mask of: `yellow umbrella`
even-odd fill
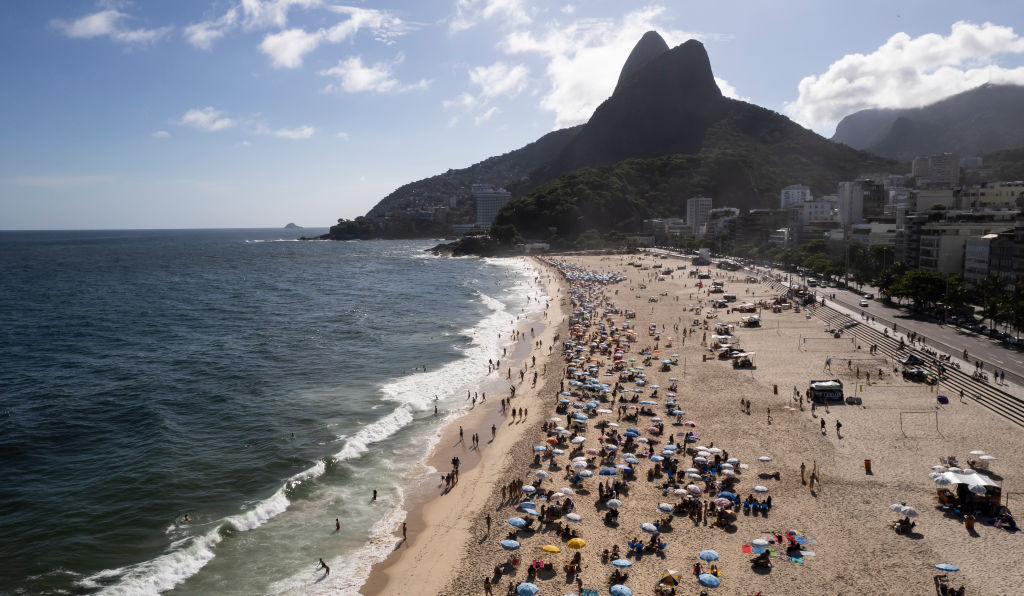
[[[542,547],[543,551],[551,553],[560,553],[561,551],[562,550],[558,547],[553,545],[546,545]]]
[[[586,544],[585,540],[578,538],[574,538],[569,540],[567,544],[568,547],[574,549],[578,550],[583,548]]]
[[[660,583],[668,585],[678,585],[681,580],[681,573],[678,571],[669,569],[665,569],[660,579]]]

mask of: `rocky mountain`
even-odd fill
[[[658,56],[670,49],[662,37],[655,31],[648,31],[642,37],[628,56],[622,68],[615,89],[616,93],[629,78]]]
[[[956,152],[963,156],[974,155],[1024,146],[1024,86],[986,84],[923,107],[906,109],[868,109],[846,116],[838,125],[832,140],[857,149],[866,150],[879,155],[905,160],[918,156],[949,152]]]

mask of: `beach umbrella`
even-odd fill
[[[683,471],[686,473],[698,473],[699,475],[699,470],[695,468],[692,467],[685,470]]]
[[[597,456],[600,452],[598,449],[594,448],[590,448],[585,451],[588,455]]]
[[[605,445],[604,448],[607,451],[612,452],[617,450],[617,446],[613,445]]]
[[[557,448],[552,450],[552,454],[557,455],[561,455],[565,454],[565,451],[563,449],[559,449]]]
[[[953,484],[953,480],[952,480],[944,476],[940,476],[934,479],[935,484],[941,486],[947,486]]]
[[[547,471],[542,470],[539,470],[535,471],[535,476],[542,479],[546,478],[548,475]]]
[[[935,465],[930,468],[933,470],[942,472],[947,470],[946,466],[939,465]]]
[[[653,462],[660,462],[664,460],[664,458],[665,457],[656,455],[649,458]]]
[[[677,382],[678,380],[677,378],[673,377],[672,377],[668,379],[670,380],[668,381],[673,382]]]
[[[917,510],[910,506],[906,506],[901,509],[902,514],[908,517],[918,517],[919,514]]]
[[[558,443],[558,439],[554,437],[550,437],[546,439],[546,442],[550,444],[556,444]]]
[[[701,489],[697,486],[693,484],[691,484],[687,486],[687,490],[691,493],[696,495],[700,495],[701,493]]]
[[[707,450],[712,454],[718,454],[722,453],[722,449],[715,447],[711,447]]]
[[[696,449],[698,451],[705,451],[709,448],[705,446],[697,446]]]
[[[536,508],[536,506],[533,502],[525,501],[518,505],[518,507],[522,509],[527,509]]]
[[[625,436],[633,438],[640,436],[640,432],[632,429],[628,429],[624,434]]]
[[[686,474],[687,479],[698,481],[702,480],[704,478],[698,473],[690,473]]]
[[[681,573],[677,570],[665,569],[662,574],[659,583],[667,585],[678,585],[681,581]]]
[[[621,506],[622,502],[618,499],[611,499],[606,502],[606,506],[611,509],[617,509]]]
[[[728,498],[726,499],[735,500],[737,496],[733,493],[728,491],[723,491],[718,493],[717,497]]]
[[[613,411],[605,408],[598,408],[596,411],[596,412],[601,413],[606,413],[604,414],[611,413]]]
[[[663,448],[666,450],[675,451],[677,450],[677,446],[673,444],[668,444]]]
[[[961,468],[957,467],[953,466],[955,467],[951,467],[947,470],[950,472],[956,473],[960,473],[962,472]]]
[[[592,471],[588,470],[581,470],[577,473],[580,477],[587,478],[592,477],[593,473]]]
[[[586,541],[581,538],[574,538],[567,541],[567,546],[572,549],[577,550],[581,549],[586,546]]]
[[[981,485],[971,485],[968,490],[974,494],[985,494],[987,491],[985,486]]]
[[[627,455],[624,459],[625,462],[629,464],[635,465],[639,463],[639,460],[635,457],[631,455]]]
[[[734,469],[734,468],[733,464],[725,463],[721,464],[720,468],[724,470],[730,470]]]
[[[705,457],[701,456],[697,456],[692,460],[696,463],[707,463],[708,460]]]
[[[576,513],[570,513],[565,515],[566,519],[572,522],[578,522],[582,521],[582,516]]]
[[[529,485],[525,485],[520,489],[525,493],[530,494],[534,493],[536,490],[535,486]]]
[[[769,545],[768,541],[762,538],[758,538],[751,541],[751,545],[754,546],[761,547],[765,547]]]
[[[520,543],[517,541],[508,539],[510,540],[502,540],[500,544],[504,549],[509,550],[515,550],[520,547]]]
[[[978,456],[987,454],[986,453],[986,452],[982,450],[974,450],[969,452],[970,455],[974,455]]]
[[[609,593],[613,596],[632,596],[632,590],[626,586],[622,584],[614,584],[609,589]]]
[[[740,460],[737,458],[727,458],[726,463],[734,465],[740,464]]]
[[[674,510],[674,506],[668,503],[660,503],[657,507],[659,511],[667,513],[672,513]]]
[[[532,516],[539,516],[539,514],[537,510],[532,508],[523,509],[524,512]]]
[[[632,566],[632,562],[628,560],[624,559],[617,559],[612,561],[612,565],[618,568],[628,568]]]
[[[674,489],[673,493],[677,496],[681,496],[680,497],[684,496],[687,492],[685,489],[681,488],[676,488],[678,489]]]
[[[945,563],[942,563],[934,565],[935,568],[943,571],[952,572],[958,572],[959,568],[951,564]]]
[[[683,426],[689,427],[693,428],[696,427],[696,423],[693,421],[687,421],[683,423]]]
[[[724,508],[730,506],[733,504],[731,500],[719,497],[713,500],[713,503],[717,506],[715,507]]]
[[[560,492],[566,495],[574,495],[575,493],[572,488],[567,487],[563,487],[559,489],[559,493]]]
[[[701,584],[707,587],[718,587],[720,583],[719,579],[715,576],[709,573],[703,573],[698,576],[698,579]]]
[[[642,437],[635,439],[640,443],[649,443],[649,441],[648,439],[644,437]]]
[[[587,462],[583,461],[574,461],[572,464],[573,469],[582,470],[588,467],[588,466]]]
[[[704,561],[709,562],[715,561],[719,559],[719,555],[716,551],[712,550],[704,550],[699,553],[699,558]]]
[[[942,476],[942,472],[932,472],[927,475],[933,480],[934,480],[939,477]]]
[[[631,471],[632,469],[629,465],[623,464],[616,464],[614,467],[621,470],[627,471]]]
[[[768,492],[768,488],[762,485],[758,485],[754,487],[753,486],[753,491],[756,492],[760,493],[764,493]]]
[[[554,500],[557,500],[565,497],[566,496],[564,493],[560,492],[556,492],[552,494],[550,498]]]
[[[723,475],[728,476],[733,476],[737,473],[732,469],[724,469],[721,471]]]
[[[614,468],[603,468],[599,471],[599,475],[604,476],[617,475],[618,471]]]
[[[994,456],[986,454],[979,457],[980,460],[987,461],[995,461],[998,459]]]
[[[649,522],[644,522],[646,523],[641,524],[641,528],[644,532],[651,533],[658,533],[658,528],[654,524]]]
[[[901,512],[904,506],[904,505],[898,503],[894,503],[889,506],[890,511],[897,512],[897,513]]]
[[[521,528],[525,526],[527,522],[523,518],[519,517],[513,517],[508,520],[508,523],[514,527]]]
[[[536,452],[543,452],[547,450],[547,446],[545,445],[538,445],[533,447],[533,451]]]
[[[539,591],[539,587],[532,583],[528,582],[523,582],[518,585],[516,591],[519,596],[535,596]]]
[[[648,400],[643,400],[638,402],[640,403],[638,404],[645,405],[658,405],[658,401]]]
[[[671,414],[675,416],[678,416],[685,415],[685,411],[676,409],[677,410],[672,410]]]
[[[576,444],[580,444],[584,442],[586,437],[582,436],[576,436],[578,437],[574,437],[571,441],[571,443]]]
[[[706,458],[711,456],[711,452],[704,450],[700,451],[698,451],[697,454],[698,456]]]
[[[653,422],[660,422],[663,420],[659,417],[652,417],[650,420]]]
[[[544,552],[555,553],[560,553],[561,549],[558,547],[554,545],[543,545],[545,546],[541,547]]]
[[[772,458],[768,456],[761,456],[757,458],[759,462],[766,463],[771,462]]]

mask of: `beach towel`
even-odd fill
[[[803,536],[799,535],[795,537],[796,542],[801,545],[807,545],[808,543],[807,539]]]
[[[753,553],[752,546],[750,545],[743,545],[742,548],[742,553],[750,554]]]
[[[796,563],[802,564],[803,562],[803,558],[794,556],[795,557],[791,557],[791,560]]]
[[[778,558],[779,556],[779,551],[773,549],[769,549],[769,554],[771,558]]]
[[[751,548],[753,554],[760,554],[764,553],[765,549],[766,548],[760,547],[756,547],[744,546],[745,550],[747,548]],[[744,552],[748,552],[746,551],[744,550]]]
[[[815,556],[815,552],[811,551],[802,551],[801,554],[802,557],[806,557]]]

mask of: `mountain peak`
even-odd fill
[[[615,90],[616,93],[628,78],[640,70],[656,57],[665,52],[669,51],[669,47],[660,34],[653,30],[645,33],[631,51],[621,70]]]

